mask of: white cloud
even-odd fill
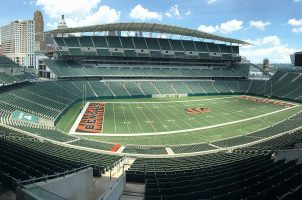
[[[294,19],[290,19],[288,22],[289,25],[293,26],[292,32],[297,33],[302,33],[302,19],[298,19],[292,18]]]
[[[37,0],[24,0],[23,3],[25,5],[29,5],[30,6],[35,5],[36,1]]]
[[[58,25],[58,22],[47,22],[46,24],[47,30],[49,30],[56,29]]]
[[[212,4],[218,1],[216,0],[208,0],[208,4]]]
[[[253,40],[249,39],[245,41],[249,42],[254,46],[242,46],[240,50],[240,55],[245,56],[254,63],[262,63],[263,59],[267,57],[270,61],[272,63],[289,63],[290,61],[290,57],[289,55],[296,51],[296,49],[288,47],[288,45],[287,44],[283,44],[278,36],[266,36],[268,37],[258,38]]]
[[[192,12],[190,11],[188,11],[184,14],[187,16],[192,14]]]
[[[212,25],[208,26],[202,25],[198,27],[198,30],[201,31],[209,33],[214,33],[219,30],[219,26],[218,25],[214,26],[210,26]]]
[[[258,21],[253,21],[253,20],[249,22],[249,24],[250,26],[255,28],[259,30],[266,30],[264,29],[272,23],[269,22],[265,22],[260,20]]]
[[[198,30],[210,33],[213,33],[218,31],[224,34],[228,34],[239,30],[243,28],[243,22],[239,20],[234,19],[229,21],[224,22],[219,25],[209,25],[211,26],[202,25],[198,27]]]
[[[55,19],[60,18],[61,14],[65,14],[67,16],[76,16],[83,17],[88,15],[100,4],[101,0],[77,0],[76,2],[73,0],[50,0],[52,1],[46,0],[37,0],[36,3],[37,6],[41,6],[45,11],[48,16],[49,17]]]
[[[101,0],[77,0],[76,3],[72,0],[37,0],[36,5],[42,8],[44,12],[51,20],[46,23],[46,26],[51,29],[56,27],[59,20],[62,14],[64,14],[67,25],[70,27],[93,25],[105,23],[110,23],[118,21],[120,17],[121,12],[111,8],[105,5],[100,5]]]
[[[293,1],[297,3],[298,2],[302,2],[302,0],[295,0]]]
[[[81,18],[70,18],[66,19],[66,21],[67,25],[72,27],[77,26],[86,26],[98,24],[107,23],[112,23],[118,21],[120,17],[120,11],[116,11],[116,10],[111,8],[108,6],[100,6],[98,10],[96,12]]]
[[[300,27],[293,28],[293,30],[291,30],[295,33],[302,33],[302,26]]]
[[[294,26],[302,26],[302,19],[298,20],[294,18],[292,20],[291,18],[288,22],[289,25]]]
[[[177,4],[173,5],[169,10],[169,11],[166,12],[165,15],[170,18],[173,17],[180,18],[182,17],[180,13],[179,8]]]
[[[249,44],[250,43],[257,46],[262,46],[267,45],[272,46],[270,45],[276,46],[281,45],[281,41],[279,37],[275,35],[273,36],[268,36],[263,38],[259,38],[255,40],[249,40]]]
[[[239,20],[233,19],[235,20],[226,21],[228,22],[221,23],[220,28],[220,32],[226,34],[231,33],[235,31],[237,31],[243,28],[243,22]]]
[[[162,19],[162,15],[160,13],[152,11],[149,11],[148,9],[141,7],[143,6],[139,4],[137,5],[132,9],[130,13],[130,17],[134,19],[145,20],[155,19],[160,20]]]

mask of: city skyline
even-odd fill
[[[78,0],[76,5],[70,0],[36,0],[32,1],[12,0],[0,8],[2,15],[0,21],[0,27],[18,19],[32,19],[34,11],[39,10],[43,13],[45,25],[44,30],[50,30],[56,28],[62,14],[64,14],[69,27],[118,22],[150,22],[174,25],[195,29],[227,37],[235,38],[247,41],[253,44],[252,46],[245,46],[241,48],[241,54],[256,63],[262,62],[263,58],[268,57],[272,63],[290,63],[289,54],[302,49],[298,42],[302,35],[302,15],[299,11],[302,7],[302,0],[296,0],[276,1],[270,0],[266,1],[254,0],[237,1],[235,0],[203,0],[197,1],[189,0],[184,2],[175,0],[171,1],[140,1],[102,0]],[[18,10],[15,12],[8,11],[13,8]]]

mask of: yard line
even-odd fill
[[[170,111],[169,110],[168,108],[167,111],[168,112],[173,114],[171,115],[175,117],[173,118],[177,118],[181,121],[188,125],[189,127],[194,128],[193,126],[185,121],[177,115],[176,115]],[[166,110],[166,108],[164,107],[162,108]],[[172,111],[174,111],[178,110],[176,109],[174,110]],[[181,114],[183,114],[182,112]]]
[[[194,105],[190,104],[186,105],[188,104],[185,105],[184,103],[180,103],[179,106],[176,107],[180,110],[183,110],[183,114],[181,111],[180,113],[186,116],[188,115],[186,115],[186,111],[184,109],[192,108],[196,107],[195,103]],[[190,124],[191,127],[195,127],[191,124],[194,124],[198,126],[200,126],[200,122],[196,121],[196,119],[205,119],[200,117],[202,116],[197,117],[199,116],[196,115],[193,115],[191,116],[195,116],[195,120],[191,120],[188,122],[187,121],[187,120],[184,121],[186,122]],[[189,119],[187,117],[184,119]]]
[[[136,120],[137,121],[142,132],[143,133],[144,132],[142,127],[134,112],[132,108],[131,104],[129,104],[131,110]]]
[[[227,116],[219,115],[215,117],[217,118],[221,118],[225,121],[226,118],[228,120],[226,121],[241,119],[247,116],[245,115],[243,116],[237,112],[234,112],[234,110],[231,114],[226,117]],[[220,110],[226,113],[230,111],[229,107],[227,106],[223,106],[225,107],[219,107]],[[239,103],[235,105],[237,106],[236,110],[242,109],[246,109],[246,105],[244,105],[242,106],[239,101]],[[231,105],[233,105],[232,102],[227,102]],[[228,105],[227,103],[226,105]]]
[[[124,120],[125,119],[128,130],[128,134],[129,133],[131,132],[129,127],[127,118],[124,111],[124,107],[122,107],[122,111],[124,116]]]
[[[117,133],[116,121],[115,112],[114,103],[113,105],[113,111],[114,121],[115,133]]]
[[[151,121],[150,120],[142,110],[141,107],[139,110],[142,112],[145,117],[146,120],[147,118],[147,121]],[[158,132],[152,123],[150,123],[150,124],[155,131],[156,132]],[[138,106],[138,105],[137,104],[137,106]]]
[[[168,120],[169,116],[168,118],[167,116],[164,112],[163,113],[161,109],[158,109],[160,113],[161,112]],[[179,128],[181,128],[177,123],[173,123]]]
[[[153,113],[152,109],[148,108],[150,107],[148,106],[145,107],[150,111],[151,111],[152,115],[156,117],[155,118],[164,126],[166,124],[163,124],[161,119],[159,119],[157,115]]]
[[[205,116],[207,116],[209,113],[192,114],[190,113],[191,116],[195,116],[193,117],[196,119],[192,120],[191,121],[194,126],[198,125],[196,126],[201,126],[201,120],[203,120],[206,124],[204,125],[208,125],[212,123],[209,123],[209,122]],[[185,109],[192,108],[198,108],[200,107],[195,104],[190,104],[189,107],[185,107]],[[205,107],[210,108],[212,107],[208,106],[208,102],[206,105],[202,105]],[[187,105],[181,104],[179,104],[185,106]],[[179,105],[178,107],[181,109],[181,108]],[[202,107],[201,105],[200,108]],[[184,112],[186,112],[185,110]],[[188,119],[187,117],[186,119]]]
[[[201,101],[199,102],[205,101],[218,100],[232,98],[237,98],[237,96],[231,96],[229,97],[220,97],[216,98],[204,99],[200,98],[202,99],[189,100],[185,100],[171,101],[153,101],[149,102],[145,101],[135,102],[128,102],[130,101],[122,102],[121,101],[115,102],[107,102],[105,103],[112,104],[124,103],[135,104],[150,104],[148,103],[152,104],[155,103],[153,104],[164,103],[173,103],[190,102],[196,102]]]

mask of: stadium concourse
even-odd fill
[[[264,79],[248,79],[251,63],[243,62],[240,55],[239,45],[250,45],[245,42],[184,28],[166,25],[142,23],[118,23],[105,25],[60,29],[47,32],[53,36],[55,51],[52,58],[43,60],[46,69],[48,80],[32,80],[30,75],[19,70],[19,66],[0,56],[0,178],[1,186],[15,192],[18,199],[160,199],[300,199],[302,190],[302,175],[301,152],[302,134],[301,129],[302,73],[278,71],[272,76]],[[142,32],[141,36],[125,37],[118,32]],[[162,33],[187,36],[190,40],[177,36],[166,39],[159,37]],[[73,33],[103,33],[77,36]],[[103,34],[109,31],[110,35]]]

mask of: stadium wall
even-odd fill
[[[45,182],[36,183],[28,186],[25,188],[29,191],[42,199],[49,199],[50,196],[54,197],[56,195],[63,198],[67,199],[78,200],[87,199],[90,191],[93,186],[93,168],[88,168],[73,174],[68,175],[64,177],[60,177],[56,179],[49,180]],[[24,199],[21,192],[17,192],[16,200]],[[61,198],[56,198],[59,199]]]
[[[120,199],[120,198],[122,195],[123,194],[126,183],[126,174],[123,174],[114,184],[111,188],[104,193],[98,200],[107,200]]]

